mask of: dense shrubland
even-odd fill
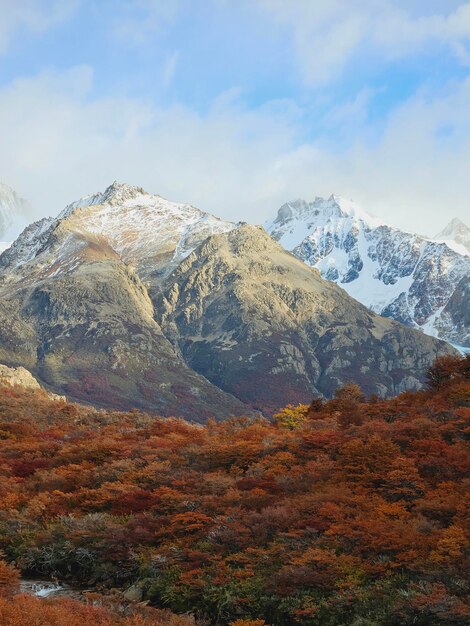
[[[356,385],[345,385],[331,401],[285,407],[273,421],[240,419],[198,426],[177,419],[161,420],[136,412],[121,414],[50,401],[44,395],[6,388],[0,390],[0,545],[4,561],[0,563],[0,584],[5,589],[12,563],[25,575],[53,576],[101,589],[137,585],[152,605],[179,613],[192,612],[202,624],[297,624],[301,626],[467,624],[470,619],[468,600],[469,476],[470,358],[445,357],[430,368],[428,389],[385,400],[375,397],[366,400]],[[73,607],[65,601],[49,603],[6,593],[0,603],[1,624],[75,624],[79,621],[57,621],[54,611],[82,612],[81,624],[191,624],[191,617],[108,616],[105,608]],[[51,615],[50,622],[30,622],[8,616],[30,614],[46,606]]]

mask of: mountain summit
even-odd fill
[[[59,216],[58,221],[68,228],[75,230],[81,230],[105,238],[123,261],[137,268],[141,277],[169,267],[173,267],[186,256],[209,235],[230,230],[236,225],[215,217],[190,205],[168,201],[160,196],[147,193],[142,188],[115,182],[103,192],[84,197],[68,205]]]
[[[435,236],[435,239],[439,241],[443,241],[458,252],[462,254],[466,254],[470,255],[470,228],[458,218],[453,218],[443,230]]]
[[[318,269],[323,277],[340,285],[353,297],[375,312],[457,344],[467,345],[470,340],[469,329],[460,321],[456,327],[454,318],[450,319],[446,306],[456,290],[462,288],[462,283],[470,274],[470,258],[456,252],[443,242],[435,241],[391,227],[359,208],[355,203],[332,195],[329,199],[317,198],[311,203],[299,200],[283,205],[274,220],[267,222],[265,228],[279,243],[309,265]],[[458,312],[454,309],[453,314],[458,316]]]

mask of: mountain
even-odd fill
[[[131,259],[143,267],[143,252],[139,242],[144,232],[148,266],[157,267],[163,257],[169,265],[197,236],[185,220],[198,217],[202,223],[201,231],[207,228],[207,217],[193,208],[165,202],[133,188],[113,185],[93,204],[82,201],[66,209],[56,220],[46,219],[29,226],[0,258],[0,361],[8,365],[23,365],[52,388],[74,399],[109,407],[151,409],[163,415],[176,414],[197,420],[213,415],[225,417],[246,412],[247,407],[189,369],[162,332],[154,317],[154,310],[146,289],[134,269],[122,259]],[[123,242],[122,258],[112,246],[118,241]],[[95,234],[95,220],[102,220],[102,234]],[[168,223],[173,222],[172,237],[168,236]],[[214,229],[221,228],[221,223],[214,218]]]
[[[436,240],[445,242],[450,247],[454,249],[461,254],[470,254],[470,228],[460,220],[458,218],[454,218],[449,223],[442,231],[435,236]]]
[[[442,324],[443,330],[451,342],[457,345],[465,353],[469,353],[470,339],[470,277],[466,275],[457,285],[451,297],[442,311],[437,324]],[[439,332],[439,326],[437,328]]]
[[[17,194],[13,189],[0,182],[0,253],[7,248],[25,227],[27,223],[26,218],[26,213],[29,207],[28,203]]]
[[[431,335],[462,345],[468,345],[468,327],[464,319],[464,312],[454,311],[453,317],[448,314],[446,307],[461,282],[470,275],[470,257],[459,254],[445,243],[430,240],[391,227],[364,211],[353,202],[333,195],[327,199],[318,197],[311,203],[299,200],[283,205],[274,220],[267,222],[265,228],[273,238],[307,264],[318,269],[324,278],[339,284],[353,297],[375,312],[421,330]]]
[[[285,250],[259,228],[226,222],[188,205],[173,203],[128,185],[114,183],[103,192],[72,203],[55,219],[46,218],[27,227],[11,247],[0,256],[0,363],[26,367],[46,386],[68,397],[105,407],[150,409],[163,415],[175,414],[198,421],[214,414],[218,418],[276,409],[289,401],[309,400],[316,393],[330,396],[337,385],[355,379],[368,391],[385,395],[420,386],[426,369],[437,355],[453,353],[448,345],[372,313]]]
[[[367,393],[395,394],[406,389],[419,387],[426,367],[439,354],[447,353],[450,348],[441,342],[371,312],[336,285],[323,280],[317,270],[310,268],[287,252],[260,228],[244,225],[232,231],[210,237],[164,280],[160,294],[155,297],[156,310],[161,312],[158,320],[165,334],[177,344],[189,366],[224,390],[256,408],[274,410],[287,402],[309,401],[314,393],[329,396],[338,386],[350,380],[358,381]]]

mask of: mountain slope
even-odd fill
[[[70,227],[78,231],[84,231],[105,237],[123,261],[134,266],[142,278],[162,271],[166,271],[175,266],[209,235],[230,230],[236,225],[217,218],[190,205],[171,202],[156,195],[149,194],[140,188],[114,182],[105,192],[86,197],[68,206],[59,216],[59,220],[66,220]]]
[[[153,315],[153,307],[146,290],[136,273],[124,263],[105,238],[76,227],[76,223],[66,217],[50,221],[44,220],[29,227],[8,251],[0,257],[0,361],[8,365],[23,365],[54,390],[75,399],[100,405],[126,409],[135,407],[154,410],[163,415],[176,414],[198,420],[214,415],[221,417],[247,412],[244,405],[189,369],[163,334]]]
[[[470,275],[470,257],[460,255],[442,242],[433,241],[395,229],[368,214],[353,203],[332,195],[329,199],[317,198],[311,203],[300,200],[286,204],[280,209],[276,218],[265,224],[265,229],[283,246],[309,265],[318,268],[324,278],[338,283],[353,297],[375,312],[395,319],[410,326],[424,330],[428,334],[465,345],[468,328],[456,334],[454,326],[450,325],[448,316],[443,315],[443,311],[461,280]]]
[[[261,229],[246,225],[227,233],[210,237],[175,269],[165,280],[160,294],[154,296],[156,312],[161,312],[158,320],[165,334],[176,343],[190,366],[218,386],[254,406],[272,411],[289,401],[309,401],[314,393],[330,396],[337,386],[351,380],[360,383],[367,393],[394,394],[408,388],[419,388],[426,368],[439,355],[451,352],[450,346],[395,322],[375,315],[337,286],[322,279],[319,273],[288,253]]]

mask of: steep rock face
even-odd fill
[[[329,396],[338,385],[351,380],[359,382],[368,393],[391,394],[420,386],[426,368],[439,355],[453,352],[448,345],[372,313],[337,286],[322,279],[318,271],[310,268],[275,243],[261,228],[242,226],[228,233],[210,237],[174,270],[151,295],[155,303],[159,322],[164,332],[179,348],[190,366],[218,386],[257,408],[271,411],[288,402],[308,401],[316,393]]]
[[[465,277],[460,281],[443,310],[439,318],[439,329],[442,334],[447,336],[456,344],[463,348],[468,348],[470,345],[470,277]]]
[[[328,200],[317,198],[311,203],[300,200],[284,205],[274,220],[266,223],[265,228],[279,243],[309,265],[318,269],[324,278],[339,284],[353,297],[375,312],[422,330],[428,334],[466,345],[468,330],[462,319],[456,323],[461,332],[457,333],[441,317],[446,306],[461,280],[470,275],[470,257],[459,254],[442,242],[433,241],[392,228],[371,216],[351,202],[332,195]]]
[[[61,219],[32,225],[0,259],[0,361],[10,365],[24,365],[53,389],[74,399],[108,407],[151,409],[163,415],[178,415],[197,420],[214,415],[221,418],[247,412],[244,405],[189,369],[162,332],[153,315],[153,306],[146,289],[135,272],[124,263],[105,238],[78,228],[71,219]]]
[[[0,182],[0,253],[8,247],[26,225],[26,219],[25,214],[28,208],[28,203],[17,194],[13,189]]]
[[[460,220],[458,218],[454,218],[449,223],[442,231],[435,236],[436,240],[445,242],[450,247],[454,249],[461,254],[470,254],[470,228]]]

